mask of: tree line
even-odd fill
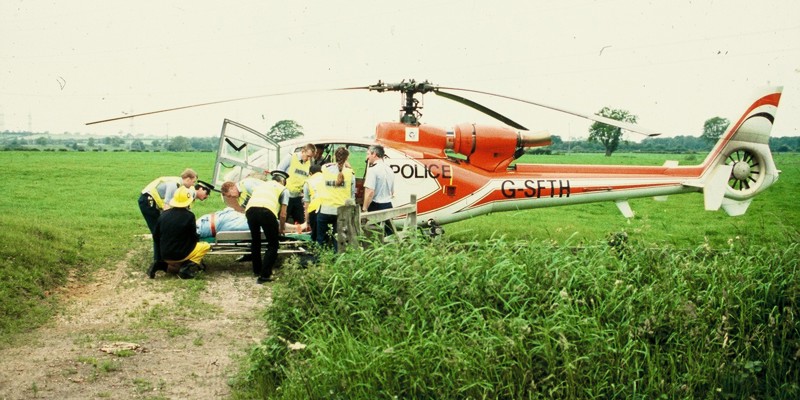
[[[69,134],[55,135],[22,131],[2,131],[0,135],[0,150],[85,151],[134,151],[211,152],[217,152],[219,144],[219,137],[187,137],[183,136],[142,138],[131,135],[96,137],[83,137]],[[670,153],[699,153],[708,152],[728,127],[729,120],[715,116],[705,122],[702,136],[653,137],[634,142],[625,140],[620,129],[596,122],[590,127],[588,139],[566,140],[554,135],[550,146],[530,149],[526,152],[533,154],[570,153],[593,153],[604,152],[607,156],[617,152]],[[304,135],[303,127],[293,120],[282,120],[273,125],[267,134],[277,141],[287,140]],[[800,152],[800,137],[770,137],[770,147],[773,152]],[[613,110],[605,107],[597,114],[610,118],[632,123],[636,123],[636,116],[624,110]]]
[[[213,152],[217,150],[219,138],[213,137],[202,138],[178,136],[167,138],[144,139],[138,138],[129,138],[110,136],[99,138],[77,138],[71,137],[61,138],[57,136],[23,132],[7,132],[0,132],[0,148],[4,150],[30,150],[53,151],[152,151],[156,152],[163,151],[185,152],[194,151],[205,152],[203,151]]]

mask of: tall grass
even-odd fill
[[[683,251],[672,248],[642,251],[629,245],[575,248],[497,238],[479,242],[417,241],[383,246],[326,259],[310,269],[286,268],[281,285],[275,286],[274,303],[266,313],[271,335],[252,351],[250,363],[239,383],[240,397],[301,398],[648,398],[797,398],[800,394],[800,327],[795,315],[800,299],[799,252],[797,244],[778,251],[755,247],[710,250],[705,246]],[[306,349],[290,350],[287,343],[307,344]]]

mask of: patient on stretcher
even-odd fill
[[[215,237],[217,232],[224,231],[249,231],[249,229],[245,215],[229,207],[224,209],[210,214],[205,214],[196,220],[197,235],[201,238]]]
[[[203,215],[196,220],[196,228],[198,236],[202,239],[215,237],[217,232],[228,231],[241,231],[250,232],[245,215],[237,211],[230,207],[224,209],[213,213]],[[308,230],[305,223],[300,225],[286,224],[285,229],[286,233],[300,233]]]

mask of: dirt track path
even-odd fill
[[[183,281],[160,272],[155,280],[147,279],[142,264],[147,250],[144,245],[111,269],[98,271],[92,283],[81,285],[69,285],[64,294],[67,304],[63,312],[47,325],[28,335],[16,345],[0,350],[0,399],[168,398],[173,399],[217,399],[226,397],[231,391],[227,383],[237,370],[237,359],[245,354],[246,348],[266,336],[265,324],[259,315],[271,299],[271,286],[256,285],[248,264],[223,260],[218,264],[210,257],[209,270],[201,280]]]

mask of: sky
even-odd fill
[[[735,122],[753,100],[753,92],[768,85],[785,87],[772,136],[800,136],[800,3],[795,0],[753,1],[676,0],[450,1],[235,1],[82,1],[0,0],[0,130],[111,135],[217,136],[225,118],[265,131],[279,120],[290,119],[301,124],[308,138],[339,135],[370,137],[377,122],[397,120],[401,101],[399,93],[326,90],[413,79],[446,87],[465,88],[504,95],[592,114],[604,107],[626,110],[638,117],[638,124],[669,136],[702,134],[703,122],[718,115]],[[502,114],[534,131],[546,130],[567,140],[587,137],[590,121],[503,98],[453,91]],[[422,123],[448,127],[464,122],[501,125],[489,116],[430,93],[424,97]],[[173,111],[93,125],[87,122],[195,104],[279,93],[294,93]],[[626,133],[627,140],[638,140],[636,134]]]

